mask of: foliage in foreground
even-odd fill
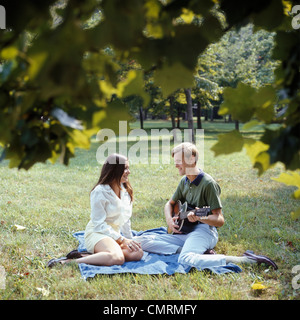
[[[0,160],[9,159],[9,166],[28,169],[38,162],[44,162],[49,159],[54,163],[58,158],[66,165],[73,156],[76,147],[89,148],[91,136],[102,127],[116,129],[118,121],[131,119],[123,99],[133,96],[140,96],[145,106],[150,102],[149,93],[145,91],[144,77],[153,72],[154,84],[160,88],[165,99],[179,88],[192,88],[194,84],[194,74],[199,56],[210,44],[215,43],[229,30],[252,23],[256,30],[261,29],[276,33],[272,58],[280,62],[273,84],[255,89],[249,85],[240,83],[224,90],[224,102],[220,111],[222,115],[230,114],[234,120],[245,122],[247,128],[259,124],[265,132],[258,142],[246,138],[236,131],[223,135],[213,149],[216,155],[240,150],[246,147],[254,167],[258,169],[260,174],[278,162],[284,163],[286,169],[296,171],[289,176],[279,177],[280,181],[296,185],[299,189],[300,139],[299,63],[300,59],[299,32],[296,28],[291,11],[297,1],[277,0],[250,1],[226,0],[179,1],[173,0],[103,0],[71,1],[39,0],[21,1],[10,0],[1,2],[6,10],[7,30],[0,30],[0,57],[2,62],[0,75],[0,143],[4,148]],[[130,70],[127,74],[120,76],[120,65],[116,62],[127,63],[135,60],[142,68]],[[292,216],[296,219],[300,214],[300,207]]]
[[[126,105],[121,101],[125,98],[134,95],[140,96],[145,106],[151,101],[144,87],[144,77],[152,71],[155,85],[160,87],[165,98],[179,88],[190,88],[194,86],[194,74],[199,55],[211,44],[216,42],[229,30],[251,22],[255,27],[276,33],[275,40],[276,44],[272,58],[281,62],[273,86],[259,89],[254,98],[249,100],[254,91],[251,87],[242,85],[224,91],[225,101],[221,114],[232,114],[235,120],[248,121],[254,118],[261,122],[265,132],[261,140],[263,147],[256,145],[254,154],[250,150],[254,165],[262,170],[279,161],[284,163],[289,170],[299,169],[299,75],[294,70],[299,70],[299,51],[297,30],[292,28],[290,12],[295,1],[270,0],[245,2],[224,0],[216,1],[205,0],[199,1],[141,0],[33,1],[15,1],[9,0],[2,3],[6,9],[7,30],[1,31],[0,40],[2,65],[0,102],[1,106],[0,140],[4,150],[2,158],[10,159],[10,167],[29,168],[37,162],[43,162],[50,158],[54,163],[59,157],[66,165],[74,154],[74,147],[89,148],[90,138],[101,126],[116,128],[116,121],[129,119]],[[116,61],[126,63],[136,61],[142,67],[138,70],[131,70],[124,76],[120,77],[120,66]],[[282,110],[280,117],[274,120],[274,106]],[[277,128],[268,126],[275,120],[278,124]],[[278,103],[279,90],[281,96]]]

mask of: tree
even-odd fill
[[[187,106],[187,112],[188,130],[189,128],[191,133],[189,137],[190,142],[196,143],[195,142],[194,132],[193,119],[193,114],[192,103],[191,92],[191,88],[190,90],[189,88],[184,90],[186,98]]]
[[[194,68],[198,55],[210,41],[218,38],[222,32],[218,22],[208,11],[215,3],[192,4],[193,10],[206,16],[208,21],[200,26],[174,24],[174,19],[182,15],[182,5],[176,2],[149,0],[106,0],[66,1],[59,2],[60,7],[56,7],[56,0],[18,2],[11,0],[2,2],[7,14],[7,30],[1,31],[0,46],[2,63],[1,82],[0,141],[3,151],[1,158],[10,159],[10,167],[15,167],[28,169],[37,162],[44,162],[49,158],[53,163],[60,157],[66,165],[74,154],[76,147],[88,148],[90,143],[89,138],[102,127],[117,128],[118,120],[129,120],[128,108],[122,100],[133,95],[140,96],[144,101],[150,98],[144,90],[144,72],[155,71],[154,78],[156,84],[161,86],[165,98],[176,89],[192,84]],[[131,60],[139,61],[142,70],[130,70],[123,76],[120,72],[119,61],[126,63]],[[48,8],[52,8],[60,18],[55,17],[55,24]],[[215,31],[208,40],[206,30],[213,27]],[[194,38],[200,39],[199,43],[194,47]],[[186,56],[186,47],[193,47]],[[95,14],[99,19],[92,19]],[[113,49],[112,55],[109,48]]]
[[[253,87],[258,88],[264,85],[274,82],[274,69],[278,63],[271,59],[271,53],[274,46],[274,33],[268,32],[264,30],[253,32],[253,25],[249,24],[244,27],[227,31],[219,41],[208,46],[204,53],[199,57],[197,69],[198,73],[198,77],[212,81],[216,91],[216,86],[219,86],[219,93],[221,93],[223,88],[230,87],[235,88],[239,82],[250,84]],[[239,129],[238,119],[236,121],[236,129]]]
[[[197,67],[197,71],[195,77],[195,86],[193,89],[193,93],[194,93],[196,97],[195,101],[197,101],[197,123],[198,129],[201,129],[201,113],[202,107],[206,108],[207,109],[213,109],[212,101],[218,101],[223,90],[223,88],[219,86],[216,82],[209,80],[202,76],[200,76],[201,72]]]
[[[221,108],[222,115],[231,114],[234,120],[248,122],[248,128],[256,119],[265,131],[260,141],[250,141],[236,131],[220,137],[222,143],[217,144],[213,149],[217,155],[246,147],[255,167],[262,173],[278,161],[283,163],[288,170],[300,169],[300,125],[299,64],[300,58],[299,31],[292,26],[292,7],[298,1],[260,0],[246,1],[230,0],[181,0],[82,0],[66,1],[66,7],[55,9],[62,22],[54,24],[49,8],[57,3],[53,0],[37,0],[25,1],[7,0],[0,3],[6,8],[6,30],[1,30],[0,39],[1,72],[0,79],[0,142],[3,149],[2,158],[10,159],[10,166],[28,169],[37,162],[54,161],[60,156],[66,165],[77,147],[89,148],[89,138],[102,126],[116,128],[119,120],[129,119],[128,108],[122,100],[134,94],[145,100],[150,99],[144,88],[144,72],[154,71],[154,83],[161,88],[163,97],[167,98],[179,88],[193,88],[194,74],[198,58],[210,44],[218,41],[226,32],[253,23],[255,31],[263,29],[276,33],[272,58],[281,62],[275,73],[275,79],[272,85],[257,88],[240,82],[224,90],[224,101]],[[136,60],[140,65],[142,70],[129,70],[125,77],[120,76],[117,61],[125,61]],[[276,118],[275,107],[282,109]],[[110,55],[108,48],[113,48],[114,54]],[[99,17],[98,21],[92,18],[96,13]],[[229,145],[233,137],[236,144]],[[278,98],[279,91],[284,99]]]
[[[271,32],[276,32],[275,39],[276,44],[272,54],[272,58],[281,62],[275,72],[275,81],[270,85],[256,89],[246,84],[239,83],[236,88],[225,88],[224,93],[224,100],[220,111],[222,115],[231,114],[235,120],[246,122],[245,127],[249,128],[254,125],[260,125],[264,132],[259,141],[245,138],[237,131],[233,131],[219,137],[219,142],[212,148],[216,155],[239,151],[245,147],[254,167],[258,169],[259,175],[279,161],[284,164],[286,169],[293,171],[282,174],[277,180],[289,185],[295,185],[298,189],[293,194],[293,198],[300,199],[300,176],[299,172],[300,166],[300,139],[299,135],[300,129],[300,98],[299,91],[300,83],[299,70],[300,52],[298,31],[293,29],[291,13],[293,5],[298,1],[267,1],[259,2],[253,1],[247,4],[236,1],[222,1],[221,7],[226,13],[227,21],[230,27],[247,23],[251,20],[257,29],[263,28]],[[291,214],[294,219],[300,218],[300,208]],[[276,109],[282,110],[276,115]]]

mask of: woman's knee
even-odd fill
[[[125,260],[124,254],[122,254],[124,253],[120,254],[114,252],[110,252],[112,253],[109,253],[108,258],[111,265],[120,265],[124,264]]]
[[[140,261],[143,256],[143,251],[144,250],[140,249],[137,251],[131,251],[127,248],[123,248],[125,249],[122,249],[124,255],[125,261]]]

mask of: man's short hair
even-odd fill
[[[172,153],[172,157],[174,157],[175,153],[181,152],[183,155],[186,163],[189,163],[185,160],[187,160],[191,158],[191,156],[195,156],[195,163],[197,163],[199,155],[199,153],[195,145],[189,142],[184,142],[173,148]]]

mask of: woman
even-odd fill
[[[112,154],[106,160],[102,168],[100,177],[97,183],[92,190],[90,195],[91,209],[91,218],[86,227],[85,234],[85,243],[87,250],[90,254],[82,254],[75,250],[71,252],[65,257],[57,259],[53,259],[48,262],[48,266],[51,267],[58,263],[64,264],[70,262],[72,258],[76,258],[76,262],[103,266],[120,265],[127,261],[136,261],[142,259],[143,253],[140,244],[132,239],[130,220],[132,212],[133,191],[128,178],[130,172],[127,158],[119,154]]]

